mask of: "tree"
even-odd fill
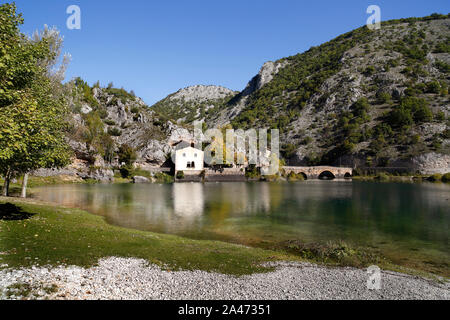
[[[16,175],[25,174],[22,195],[26,197],[27,175],[29,171],[44,167],[48,168],[65,166],[70,159],[69,149],[64,140],[65,121],[67,112],[67,104],[61,82],[68,60],[67,55],[63,60],[63,64],[56,68],[62,42],[58,31],[46,28],[41,34],[36,33],[32,38],[28,38],[19,32],[19,25],[23,23],[21,15],[16,13],[16,4],[5,4],[0,6],[0,136],[0,174],[5,177],[3,195],[7,196],[8,192],[10,179]]]
[[[412,124],[413,124],[413,118],[411,113],[410,110],[404,107],[397,107],[396,109],[391,112],[389,118],[389,122],[392,127],[401,127],[408,126]]]
[[[133,164],[137,157],[135,150],[130,146],[128,144],[124,144],[120,146],[118,151],[119,161],[120,164],[125,163],[125,165],[130,166]]]

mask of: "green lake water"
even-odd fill
[[[433,272],[436,268],[448,276],[450,257],[449,243],[450,197],[450,185],[425,183],[420,184],[337,181],[307,181],[296,183],[200,183],[156,184],[70,185],[45,187],[35,190],[34,197],[68,206],[82,208],[94,214],[104,216],[108,223],[124,227],[179,235],[196,239],[212,239],[265,247],[289,240],[299,240],[310,243],[323,243],[342,240],[355,246],[374,248],[395,263]]]

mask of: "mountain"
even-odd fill
[[[122,150],[132,150],[139,165],[144,168],[158,167],[167,161],[174,141],[190,138],[190,130],[195,120],[202,120],[210,127],[223,127],[230,124],[235,128],[276,128],[280,130],[283,158],[291,165],[345,165],[359,167],[408,167],[413,171],[430,173],[450,171],[450,122],[449,118],[450,16],[436,14],[429,17],[404,19],[384,22],[381,29],[372,31],[365,27],[346,33],[324,44],[297,55],[266,63],[240,93],[223,87],[198,85],[181,89],[150,107],[132,93],[109,85],[103,89],[98,83],[91,87],[79,78],[65,85],[72,110],[67,137],[76,157],[70,169],[74,172],[82,172],[82,176],[107,181],[113,173],[109,168],[120,166]]]
[[[225,106],[230,99],[238,93],[220,86],[211,86],[197,85],[182,89],[160,101],[155,104],[152,109],[178,122],[191,123],[196,120],[209,119],[219,112],[220,109]]]
[[[144,168],[159,167],[167,161],[172,150],[171,146],[174,141],[190,138],[190,133],[187,128],[174,123],[156,111],[151,109],[138,97],[132,92],[110,86],[102,89],[98,83],[92,87],[78,77],[77,79],[65,85],[69,95],[69,104],[71,109],[67,137],[68,144],[73,148],[75,158],[71,166],[62,171],[41,170],[35,174],[46,176],[59,173],[74,174],[81,177],[109,181],[114,174],[110,168],[120,166],[121,149],[131,150],[139,165]]]
[[[217,101],[209,113],[200,101],[184,99],[180,92],[166,98],[152,108],[180,122],[190,124],[194,120],[203,119],[211,127],[221,127],[229,123],[235,128],[280,128],[284,157],[291,164],[307,165],[328,164],[342,164],[362,166],[395,166],[412,165],[417,166],[424,161],[436,166],[442,166],[450,172],[450,159],[449,98],[448,94],[450,63],[450,19],[448,15],[434,14],[428,17],[402,19],[383,22],[380,30],[370,30],[365,26],[342,35],[317,47],[313,47],[306,52],[272,62],[267,62],[242,92],[221,96],[219,100],[211,94],[211,101]]]

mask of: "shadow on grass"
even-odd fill
[[[26,220],[31,218],[34,214],[26,212],[24,212],[21,208],[16,206],[16,205],[10,203],[6,203],[4,204],[0,204],[0,220],[13,221]]]

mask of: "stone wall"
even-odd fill
[[[291,172],[298,174],[302,173],[305,174],[307,179],[318,179],[321,174],[328,171],[332,173],[336,178],[340,178],[351,177],[353,173],[353,168],[335,167],[328,166],[306,167],[290,167],[286,166],[281,168],[288,174]]]

